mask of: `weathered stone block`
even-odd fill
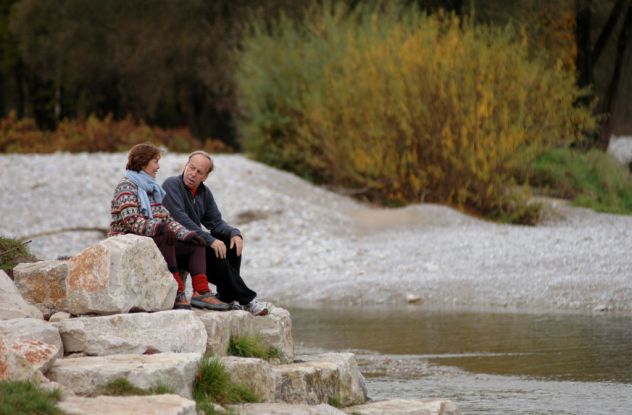
[[[196,406],[195,402],[177,395],[166,394],[164,395],[140,396],[117,397],[115,396],[100,396],[92,398],[82,397],[69,397],[58,403],[58,407],[67,415],[91,415],[98,414],[121,415],[139,415],[143,414],[160,415],[196,415]]]
[[[176,393],[186,398],[191,398],[193,382],[203,356],[197,353],[159,353],[150,355],[116,355],[57,359],[47,374],[48,378],[63,385],[78,395],[94,395],[99,394],[102,387],[115,380],[124,378],[134,385],[144,389],[149,389],[160,384],[173,388]]]
[[[116,354],[147,354],[163,352],[196,353],[205,354],[207,342],[207,334],[204,326],[192,311],[182,310],[170,310],[152,313],[137,313],[92,317],[81,317],[64,320],[54,324],[58,327],[66,353],[78,352],[93,356],[100,356]]]
[[[43,317],[42,313],[35,307],[27,303],[20,294],[13,281],[3,270],[0,270],[0,320],[5,320],[28,317],[42,319]]]
[[[65,310],[75,315],[90,314],[108,314],[125,313],[131,310],[155,311],[172,309],[174,303],[177,285],[155,243],[151,238],[129,234],[109,238],[89,247],[70,259],[68,276],[66,280],[67,301]]]
[[[291,403],[305,403],[310,404],[327,403],[332,398],[336,399],[344,406],[365,403],[367,396],[367,392],[364,379],[358,368],[355,356],[351,353],[329,353],[315,356],[301,356],[297,363],[276,366],[272,366],[277,380],[276,389],[276,400]]]
[[[275,398],[275,378],[269,363],[263,360],[255,358],[223,357],[220,360],[227,370],[232,380],[248,387],[264,402],[273,402]]]
[[[44,308],[50,313],[59,310],[64,310],[66,306],[66,279],[68,274],[69,268],[67,260],[49,260],[30,263],[26,263],[18,264],[14,269],[14,278],[16,286],[25,300]]]
[[[294,356],[291,318],[288,311],[280,307],[270,306],[270,313],[266,316],[255,316],[245,311],[212,312],[196,310],[198,316],[204,324],[208,335],[207,352],[217,356],[226,356],[228,348],[230,336],[238,337],[259,334],[266,346],[278,348],[284,362],[291,362]]]
[[[363,415],[379,415],[383,414],[396,415],[461,415],[458,409],[450,400],[436,399],[414,399],[410,400],[400,399],[390,399],[388,400],[371,402],[361,405],[352,406],[343,409],[348,413]]]
[[[5,343],[9,348],[15,343],[20,343],[30,341],[36,341],[48,344],[55,348],[54,358],[63,356],[63,344],[58,330],[54,325],[43,320],[31,318],[19,318],[21,319],[4,320],[0,320],[0,338],[4,339]]]

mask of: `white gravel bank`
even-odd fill
[[[249,160],[240,155],[221,155],[216,157],[216,170],[207,182],[227,220],[241,229],[245,237],[243,277],[261,297],[286,305],[313,305],[342,306],[351,304],[404,303],[407,294],[418,295],[424,304],[432,306],[503,307],[539,310],[592,310],[596,307],[632,312],[632,217],[600,214],[559,204],[556,209],[564,218],[535,227],[499,225],[471,218],[449,208],[425,204],[399,209],[373,209],[347,198],[314,186],[294,176]],[[51,155],[0,155],[0,234],[21,238],[69,228],[108,228],[110,219],[109,210],[113,189],[124,172],[126,154],[75,154],[58,153]],[[31,251],[41,258],[73,255],[104,236],[98,231],[74,231],[32,238]],[[162,158],[158,181],[180,172],[187,157],[181,154],[167,154]]]

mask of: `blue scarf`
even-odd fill
[[[148,195],[148,193],[153,193],[155,201],[161,204],[166,192],[156,183],[155,179],[144,171],[137,172],[132,170],[126,170],[126,177],[128,178],[138,186],[141,205],[141,212],[150,219],[153,218],[151,207]]]

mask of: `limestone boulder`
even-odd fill
[[[66,279],[66,311],[74,315],[93,314],[110,314],[125,313],[131,311],[155,311],[172,309],[177,289],[177,285],[155,243],[151,238],[129,234],[108,238],[91,246],[70,259],[68,275]]]
[[[245,311],[230,311],[221,313],[196,310],[196,313],[205,326],[208,336],[207,352],[217,356],[226,356],[231,336],[240,337],[250,335],[260,335],[264,343],[279,350],[282,360],[287,363],[292,361],[294,356],[291,317],[288,311],[280,307],[270,306],[270,313],[265,316],[254,316],[250,313]]]
[[[121,415],[138,415],[142,414],[161,415],[197,415],[195,402],[177,395],[169,394],[163,395],[139,396],[129,396],[125,397],[113,396],[99,396],[91,398],[74,396],[66,398],[62,401],[58,403],[58,407],[67,415],[91,415],[98,414]]]
[[[304,403],[311,404],[328,403],[332,399],[339,401],[342,406],[346,406],[364,403],[367,398],[367,391],[364,379],[358,368],[355,356],[351,353],[328,353],[314,356],[300,356],[295,363],[271,367],[276,377],[276,400],[289,403]]]
[[[396,415],[461,415],[458,409],[450,400],[436,399],[414,399],[410,400],[402,399],[388,399],[390,400],[377,401],[359,405],[344,408],[345,412],[350,414],[367,415],[379,415],[383,414]]]
[[[24,350],[28,348],[27,344],[33,344],[39,342],[49,345],[55,349],[54,358],[62,357],[64,352],[62,341],[58,330],[54,325],[43,320],[31,318],[19,318],[21,319],[4,320],[0,320],[0,336],[9,347],[13,347],[15,343],[25,343]]]
[[[20,342],[7,345],[2,337],[0,339],[0,381],[13,380],[28,380],[38,384],[45,382],[45,377],[37,367],[41,365],[42,355],[45,355],[44,360],[50,358],[54,351],[50,349],[50,345],[43,343],[33,344],[31,348],[23,349],[24,342]],[[39,350],[38,346],[43,346]],[[35,352],[35,356],[30,354]]]
[[[42,319],[43,315],[41,311],[26,302],[19,292],[13,281],[3,270],[0,270],[0,320],[5,320],[28,317]]]
[[[81,353],[92,356],[102,356],[116,354],[148,354],[166,352],[193,353],[204,354],[207,346],[207,333],[203,324],[192,311],[182,310],[170,310],[152,313],[137,313],[90,317],[79,317],[65,320],[55,323],[63,341],[66,353]]]
[[[128,380],[131,384],[144,389],[149,389],[161,385],[167,386],[173,389],[175,393],[186,398],[191,398],[193,382],[198,370],[202,357],[199,353],[174,353],[168,352],[149,355],[135,355],[131,354],[57,359],[47,374],[48,378],[63,385],[78,395],[97,395],[105,385],[115,380],[123,378]]]
[[[228,408],[241,415],[345,415],[346,413],[332,406],[326,404],[312,405],[304,405],[281,403],[265,403],[261,404],[252,404],[230,405]]]
[[[40,310],[47,314],[51,314],[58,310],[64,310],[66,306],[66,279],[68,274],[69,266],[67,260],[47,260],[31,263],[26,263],[18,264],[14,269],[14,276],[15,284],[24,299],[33,304],[37,305]]]
[[[275,378],[269,363],[263,360],[255,358],[225,357],[219,359],[234,382],[242,384],[248,387],[259,397],[262,402],[273,402],[275,398],[275,390],[276,386]]]

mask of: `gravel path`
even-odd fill
[[[422,304],[433,307],[487,307],[546,311],[607,309],[632,312],[632,217],[599,214],[583,209],[571,208],[562,202],[551,202],[555,219],[536,227],[499,225],[472,218],[444,206],[421,204],[399,209],[375,209],[310,184],[292,175],[249,160],[241,155],[218,155],[216,159],[216,169],[207,182],[227,220],[241,229],[245,237],[243,277],[262,297],[289,306],[335,306],[406,303],[406,295],[420,296]],[[0,155],[0,234],[32,240],[31,251],[40,258],[55,258],[61,255],[73,255],[105,236],[97,230],[109,227],[109,207],[114,187],[125,171],[126,154],[76,154],[59,153],[51,155]],[[162,158],[158,181],[182,171],[186,155],[168,154]],[[77,228],[85,230],[62,232],[57,231]]]

